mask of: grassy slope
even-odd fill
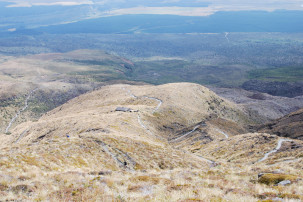
[[[2,168],[1,178],[1,199],[46,200],[54,201],[71,200],[81,201],[94,200],[109,201],[113,200],[120,201],[181,201],[186,200],[193,201],[254,201],[278,197],[300,201],[303,191],[302,181],[293,180],[302,178],[302,159],[300,147],[291,149],[292,144],[285,144],[282,149],[285,153],[273,154],[268,161],[258,164],[252,165],[257,159],[276,146],[277,136],[257,134],[250,134],[231,137],[227,140],[220,134],[213,132],[212,136],[214,140],[208,144],[187,144],[188,151],[179,149],[165,141],[155,137],[142,128],[138,122],[137,112],[124,113],[114,111],[117,106],[129,107],[135,110],[139,109],[143,121],[152,133],[164,135],[171,132],[163,131],[162,125],[189,128],[213,113],[230,121],[229,122],[213,121],[211,127],[223,127],[239,117],[234,104],[222,100],[207,89],[197,84],[169,84],[161,86],[139,86],[121,85],[107,86],[97,91],[76,98],[48,113],[36,122],[27,122],[16,127],[9,139],[2,139],[2,147],[0,157],[0,164]],[[257,173],[278,171],[291,175],[292,185],[283,187],[258,182]],[[161,99],[163,103],[157,112],[153,114],[153,110],[158,103],[142,96],[153,96]],[[216,164],[210,164],[195,154],[206,156],[216,161]],[[126,164],[120,166],[108,152],[112,152],[115,157]],[[287,163],[282,161],[294,158],[299,161]],[[254,154],[250,155],[251,145],[255,145]],[[135,161],[135,165],[127,158],[126,154]],[[198,129],[200,136],[204,136],[202,129]],[[139,98],[131,97],[129,90]],[[302,141],[296,141],[296,145],[302,145]],[[131,173],[128,168],[134,169]]]
[[[78,50],[62,54],[58,53],[32,55],[20,57],[0,57],[4,59],[0,62],[0,73],[1,79],[0,86],[1,92],[0,96],[2,103],[0,110],[1,118],[1,122],[0,127],[2,131],[6,128],[9,122],[19,110],[23,108],[25,99],[31,90],[39,88],[28,101],[29,106],[16,120],[13,127],[17,124],[29,120],[35,120],[44,113],[56,107],[77,96],[102,85],[103,82],[108,81],[126,79],[125,72],[130,71],[131,63],[125,59],[110,55],[102,51],[86,50]]]
[[[29,102],[32,104],[27,108],[31,111],[23,116],[18,122],[32,118],[36,118],[45,112],[84,92],[88,91],[105,82],[112,82],[124,80],[144,82],[155,84],[161,84],[173,82],[193,82],[205,85],[209,85],[235,87],[240,85],[249,79],[264,79],[290,81],[297,81],[302,80],[302,71],[300,67],[251,70],[253,66],[247,65],[233,64],[227,61],[223,55],[229,54],[231,58],[234,58],[233,51],[234,47],[247,46],[240,43],[245,39],[240,38],[238,42],[234,42],[231,46],[231,53],[228,53],[226,47],[218,50],[222,55],[217,55],[213,52],[201,52],[201,57],[191,60],[173,57],[156,57],[142,59],[138,59],[134,62],[107,53],[103,51],[91,50],[80,50],[64,53],[53,53],[33,55],[24,57],[13,57],[3,56],[0,65],[0,71],[2,80],[1,85],[1,97],[7,99],[15,96],[22,97],[39,85],[43,86]],[[20,108],[12,104],[10,108],[2,108],[2,129]],[[279,42],[276,38],[273,42],[274,46],[285,41]],[[251,51],[247,49],[246,53],[240,53],[246,55]],[[10,102],[18,102],[14,97]],[[243,35],[235,34],[238,37]],[[235,60],[235,63],[242,62]],[[268,42],[268,38],[263,40]],[[215,38],[218,36],[211,36]],[[247,70],[249,73],[247,77]]]

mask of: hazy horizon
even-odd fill
[[[253,2],[249,1],[233,0],[229,0],[225,1],[221,0],[191,0],[187,1],[183,0],[157,0],[153,1],[125,0],[66,0],[63,1],[59,0],[29,0],[25,1],[21,0],[0,0],[0,2],[4,2],[7,3],[6,7],[22,7],[45,6],[71,6],[88,5],[92,7],[105,8],[109,11],[116,11],[113,13],[119,14],[119,9],[128,9],[120,13],[126,12],[129,14],[133,13],[136,14],[138,13],[138,8],[142,9],[141,14],[147,12],[145,8],[158,8],[155,10],[159,10],[159,8],[163,8],[162,12],[165,13],[167,10],[167,14],[171,14],[171,10],[180,11],[174,14],[180,15],[184,15],[181,8],[192,8],[194,12],[189,15],[202,15],[197,11],[203,11],[196,8],[202,8],[208,11],[214,12],[221,11],[230,11],[253,10],[261,10],[272,11],[281,9],[290,10],[303,10],[303,1],[299,0],[267,0],[266,2],[259,0]],[[151,13],[150,9],[146,9]]]
[[[264,21],[272,20],[271,24],[279,23],[285,19],[289,21],[297,21],[301,19],[303,8],[303,0],[293,0],[288,1],[284,0],[270,0],[265,2],[260,0],[252,2],[248,1],[232,0],[225,1],[219,0],[191,0],[187,1],[183,0],[157,0],[153,1],[125,0],[62,0],[29,0],[25,1],[17,0],[0,0],[0,32],[15,32],[16,30],[29,29],[54,25],[69,24],[84,21],[90,19],[96,19],[104,17],[108,17],[126,15],[163,15],[189,17],[213,17],[214,20],[219,12],[228,12],[233,15],[237,12],[250,12],[261,11],[269,13],[261,18],[257,17],[253,24]],[[134,25],[131,29],[135,28],[142,25],[139,19],[135,19]],[[275,15],[276,12],[281,10],[289,12],[285,15],[279,16]],[[166,17],[163,17],[159,24],[165,21]],[[246,16],[240,16],[248,19],[250,14]],[[218,26],[223,26],[226,22],[223,24],[218,24]],[[287,29],[281,31],[287,32]],[[173,23],[175,22],[168,22],[168,24]]]

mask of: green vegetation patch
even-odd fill
[[[246,68],[241,68],[229,66],[214,66],[208,65],[198,64],[188,61],[175,59],[175,60],[144,61],[136,62],[134,70],[129,78],[131,80],[142,81],[154,84],[160,84],[176,82],[192,82],[204,85],[233,86],[238,86],[244,82]]]
[[[267,80],[272,81],[291,82],[302,81],[303,79],[303,67],[280,67],[280,68],[260,69],[248,71],[248,78],[250,79]]]

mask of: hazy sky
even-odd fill
[[[20,7],[43,6],[59,5],[66,6],[84,5],[97,6],[99,8],[106,7],[106,10],[99,11],[96,15],[110,15],[133,14],[172,14],[179,15],[202,16],[210,15],[218,11],[228,11],[251,10],[259,10],[272,11],[280,9],[295,10],[303,10],[303,0],[0,0],[3,2],[10,2],[9,7]]]
[[[147,5],[151,3],[158,3],[159,5],[168,3],[173,4],[183,3],[184,4],[193,5],[201,3],[209,3],[215,5],[226,5],[224,6],[238,5],[261,6],[259,7],[281,5],[285,6],[302,7],[303,3],[303,0],[246,0],[139,0],[83,0],[0,0],[3,2],[11,2],[15,4],[15,6],[46,5],[64,5],[68,6],[69,5],[92,4],[108,4],[120,2],[122,4],[126,4],[130,3],[133,4],[134,2],[138,4],[138,6],[142,6]]]

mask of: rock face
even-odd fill
[[[245,110],[249,112],[250,118],[256,120],[259,124],[263,124],[267,122],[272,121],[287,115],[300,109],[303,108],[303,96],[299,96],[294,98],[283,97],[277,96],[273,96],[266,93],[252,92],[241,89],[219,88],[211,87],[210,89],[220,96],[226,99],[239,105],[244,107]]]
[[[277,184],[283,186],[291,184],[291,181],[289,180],[285,180],[280,182]]]
[[[303,95],[303,82],[275,82],[265,81],[255,80],[252,80],[245,82],[242,86],[243,89],[252,91],[256,91],[270,94],[271,95],[277,96],[292,97]]]
[[[284,137],[290,137],[290,138],[303,140],[303,108],[299,110],[283,117],[267,124],[263,125],[258,128],[258,131],[273,134]]]
[[[272,184],[273,185],[280,185],[284,186],[288,184],[291,184],[291,181],[295,181],[297,178],[297,177],[292,175],[282,174],[266,173],[267,174],[263,174],[258,180],[259,183],[267,184],[268,185]]]
[[[115,111],[127,112],[131,112],[132,110],[133,109],[122,107],[117,107]]]

